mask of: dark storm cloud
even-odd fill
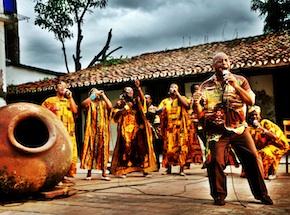
[[[32,38],[29,40],[21,41],[22,43],[21,48],[25,51],[25,55],[30,57],[26,57],[24,62],[23,63],[21,58],[21,63],[28,65],[44,68],[53,68],[53,70],[61,72],[66,72],[64,71],[63,70],[63,59],[60,44],[55,42],[54,40],[48,37],[41,37],[38,33],[38,37],[37,34],[32,34],[28,37]],[[20,52],[20,53],[22,57],[22,52]]]
[[[108,6],[102,10],[96,9],[93,14],[86,14],[83,30],[84,38],[82,42],[82,66],[87,66],[93,56],[97,54],[105,44],[108,32],[112,27],[113,31],[113,35],[111,43],[111,50],[119,46],[124,47],[113,54],[115,57],[124,56],[132,56],[144,53],[176,48],[215,41],[220,41],[233,39],[237,37],[244,37],[256,35],[262,33],[263,25],[263,21],[258,18],[258,14],[250,10],[250,1],[238,0],[233,1],[223,0],[113,0],[109,0]],[[54,36],[46,31],[40,29],[39,27],[33,26],[32,31],[29,35],[22,30],[20,35],[22,47],[21,53],[23,61],[30,64],[45,65],[44,67],[57,68],[61,71],[64,71],[64,66],[62,54],[59,41],[54,40]],[[74,65],[71,57],[75,50],[75,37],[72,41],[67,41],[66,45],[71,71]],[[30,15],[34,19],[33,8],[33,4],[30,2],[30,6],[24,5],[24,6],[32,11]],[[22,5],[22,1],[18,1],[18,6]],[[32,19],[29,26],[34,24]],[[30,59],[37,59],[34,62]]]
[[[109,7],[116,8],[124,8],[131,9],[136,10],[134,9],[146,10],[151,11],[149,10],[154,10],[163,5],[167,4],[168,1],[160,0],[109,0],[108,5]]]
[[[158,19],[160,20],[156,28],[157,32],[161,34],[164,32],[170,35],[182,35],[186,36],[190,34],[193,36],[199,36],[207,34],[217,39],[218,39],[217,32],[221,33],[223,31],[228,34],[232,33],[231,27],[235,26],[238,30],[242,25],[248,24],[246,25],[254,24],[254,13],[252,16],[249,12],[248,4],[240,4],[239,7],[232,1],[226,1],[222,0],[218,1],[207,1],[188,1],[186,5],[184,0],[183,4],[179,2],[174,5],[167,5],[168,7],[160,14]]]
[[[214,41],[218,41],[234,39],[238,36],[243,37],[257,34],[257,17],[255,13],[250,11],[250,6],[249,2],[241,1],[228,1],[224,0],[214,1],[207,0],[203,1],[190,0],[178,1],[169,0],[167,1],[161,1],[165,4],[149,8],[153,11],[148,12],[149,6],[144,5],[144,1],[118,1],[121,8],[126,8],[126,15],[135,21],[128,22],[129,18],[124,20],[121,16],[118,23],[113,26],[113,43],[119,44],[125,47],[120,51],[124,55],[135,55],[139,53],[163,50],[168,49]],[[116,3],[114,11],[123,10],[118,8]],[[136,15],[135,8],[140,9]],[[118,17],[120,14],[116,12],[115,16]],[[99,22],[106,22],[106,20],[99,20]],[[126,29],[124,34],[122,29]]]

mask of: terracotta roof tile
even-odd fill
[[[190,47],[144,54],[129,59],[125,59],[123,63],[109,66],[105,66],[99,65],[73,73],[67,74],[55,79],[24,84],[8,88],[9,93],[24,93],[51,90],[59,80],[65,80],[71,88],[81,87],[99,84],[116,83],[126,82],[137,79],[145,80],[195,75],[202,73],[212,72],[212,57],[217,51],[222,51],[228,54],[232,61],[231,69],[248,68],[258,68],[290,65],[290,37],[289,32],[280,32],[282,33],[270,34],[238,39],[222,42],[216,42],[198,45]]]

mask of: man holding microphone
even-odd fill
[[[261,163],[258,158],[258,154],[253,140],[248,130],[246,120],[246,105],[253,105],[255,102],[255,95],[251,89],[249,83],[243,76],[232,74],[230,71],[230,61],[228,56],[224,52],[219,52],[213,58],[213,67],[215,71],[214,75],[201,84],[200,89],[194,94],[194,106],[200,119],[204,117],[206,134],[211,156],[207,161],[207,168],[211,192],[215,205],[225,205],[225,199],[227,195],[226,178],[224,171],[226,164],[227,157],[230,143],[235,151],[245,170],[251,190],[255,198],[259,200],[264,204],[272,206],[273,202],[269,196],[263,178]]]

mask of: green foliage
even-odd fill
[[[43,81],[47,81],[51,79],[50,77],[45,77],[41,80]]]
[[[64,0],[62,1],[66,1],[70,7],[71,11],[75,11],[76,9],[79,13],[83,12],[83,9],[86,8],[96,8],[96,7],[100,8],[104,8],[106,6],[107,2],[107,0]]]
[[[56,39],[63,41],[67,38],[70,39],[73,37],[73,32],[72,34],[71,29],[75,22],[83,22],[83,17],[88,9],[97,7],[101,8],[105,7],[107,3],[107,0],[36,0],[36,4],[34,8],[36,15],[35,24],[39,26],[43,29],[47,29],[55,34]]]
[[[43,0],[36,0],[36,4],[34,9],[36,14],[35,25],[39,25],[42,29],[46,29],[50,32],[54,33],[55,36],[57,40],[61,41],[65,41],[66,38],[71,39],[73,35],[70,29],[73,25],[73,20],[70,14],[70,6],[69,6],[67,1],[65,0],[50,0],[46,2],[46,5]]]
[[[127,59],[125,58],[120,57],[122,58],[116,58],[110,57],[110,58],[105,60],[101,62],[101,65],[105,66],[109,66],[114,65],[125,63]]]
[[[255,11],[259,11],[260,15],[261,16],[265,16],[265,20],[264,31],[265,33],[282,31],[285,30],[290,30],[290,1],[288,0],[252,0],[251,10]]]

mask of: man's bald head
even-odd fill
[[[213,63],[212,65],[215,70],[219,72],[222,72],[224,70],[230,70],[230,61],[228,55],[223,52],[218,52],[218,53],[214,55],[213,59]]]
[[[229,58],[228,55],[223,52],[219,52],[215,54],[213,58],[213,64],[215,64],[215,63],[218,59],[225,58]]]

